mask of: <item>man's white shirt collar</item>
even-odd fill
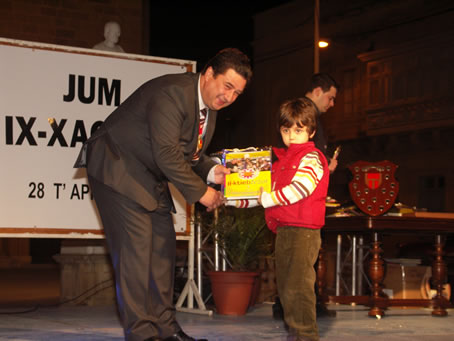
[[[203,97],[202,99],[201,93],[200,82],[201,76],[200,74],[198,81],[198,96],[199,110],[201,110],[206,109],[208,113],[209,110],[208,106],[203,102]]]

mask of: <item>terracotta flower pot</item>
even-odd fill
[[[256,277],[260,274],[256,272],[216,271],[207,272],[211,282],[211,289],[216,308],[217,313],[223,315],[245,315],[248,309],[255,277]]]

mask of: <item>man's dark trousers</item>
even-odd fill
[[[173,301],[176,237],[171,214],[172,203],[168,191],[163,191],[159,201],[160,205],[155,211],[150,212],[140,205],[89,176],[90,186],[101,217],[115,274],[117,302],[127,341],[141,341],[150,337],[157,336],[164,338],[172,335],[182,329],[176,321]],[[121,252],[126,249],[130,252]],[[145,250],[151,250],[149,254]]]

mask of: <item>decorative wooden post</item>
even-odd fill
[[[432,315],[442,317],[447,315],[447,310],[446,312],[444,301],[446,301],[442,294],[443,288],[446,281],[447,275],[447,267],[442,258],[443,254],[443,245],[441,235],[436,235],[435,252],[435,258],[432,264],[432,280],[437,292],[436,296],[433,299],[434,309],[433,307]]]
[[[380,256],[383,251],[380,247],[380,243],[378,240],[378,233],[374,232],[374,234],[371,252],[372,258],[369,264],[369,275],[372,283],[372,287],[373,295],[371,299],[371,308],[368,314],[370,316],[379,318],[385,314],[382,308],[384,305],[384,300],[381,296],[382,292],[382,282],[384,278],[384,263]]]
[[[329,316],[333,317],[336,316],[336,311],[330,310],[329,311],[325,303],[328,302],[328,296],[325,291],[326,287],[326,274],[327,270],[326,261],[326,252],[323,245],[323,237],[322,242],[319,252],[318,261],[316,265],[316,290],[317,288],[316,296],[316,300],[317,316]]]
[[[326,253],[322,243],[322,245],[319,252],[317,268],[317,289],[318,287],[317,303],[324,306],[326,301],[327,301],[327,296],[325,292],[326,282],[326,270],[327,272],[326,265]]]

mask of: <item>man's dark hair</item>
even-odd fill
[[[214,57],[209,60],[202,70],[202,74],[206,74],[205,73],[209,66],[213,68],[215,78],[219,74],[224,74],[228,69],[232,69],[244,78],[248,84],[252,76],[252,72],[249,57],[239,50],[235,48],[227,48],[218,52]]]
[[[317,73],[312,76],[308,87],[306,92],[311,92],[318,87],[319,87],[325,92],[329,91],[331,87],[335,87],[337,91],[341,90],[339,85],[329,74],[325,73]]]

